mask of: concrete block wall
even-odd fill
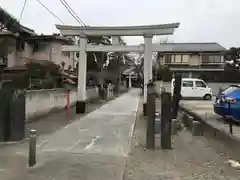
[[[26,96],[26,121],[35,117],[39,117],[40,116],[48,113],[54,110],[61,109],[65,108],[67,104],[67,90],[65,89],[50,89],[48,90],[35,90],[27,91]],[[98,90],[99,89],[95,87],[93,88],[88,88],[87,91],[87,100],[89,100],[94,99],[99,97]],[[70,93],[70,104],[73,105],[77,100],[77,91],[75,90],[71,90]]]

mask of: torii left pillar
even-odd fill
[[[76,111],[77,114],[84,113],[86,112],[86,80],[87,62],[87,55],[86,51],[87,43],[87,36],[83,33],[81,33],[80,36],[80,47],[78,69],[78,81],[77,94]]]
[[[152,79],[152,41],[153,35],[151,34],[145,34],[144,37],[145,48],[144,49],[144,96],[143,109],[143,113],[145,117],[147,113],[147,85]]]

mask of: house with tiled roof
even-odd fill
[[[185,77],[189,77],[198,78],[202,73],[209,74],[218,74],[224,71],[224,55],[227,49],[215,42],[211,42],[207,43],[169,43],[161,44],[162,48],[161,52],[159,52],[158,57],[158,62],[163,66],[168,67],[173,74],[179,72]]]
[[[20,24],[16,19],[7,12],[0,7],[0,66],[10,68],[24,66],[27,62],[35,60],[47,60],[52,62],[58,65],[62,64],[64,61],[64,68],[66,71],[70,67],[75,69],[76,62],[76,58],[72,53],[68,52],[62,52],[61,47],[65,44],[72,44],[72,41],[57,34],[49,35],[39,35],[33,30]]]

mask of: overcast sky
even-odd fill
[[[173,36],[169,37],[169,39],[175,42],[217,42],[227,48],[233,46],[240,46],[240,23],[239,19],[240,15],[240,0],[66,0],[84,22],[88,25],[100,25],[104,26],[113,25],[135,25],[158,24],[180,22],[180,27],[178,28]],[[61,22],[44,9],[36,0],[28,0],[26,7],[21,20],[21,23],[26,26],[33,29],[38,33],[52,34],[54,32],[58,32],[54,24],[61,24]],[[59,0],[41,0],[44,4],[56,14],[65,24],[78,25],[78,24],[68,12]],[[25,0],[0,0],[0,6],[9,12],[17,18],[19,18],[24,1]],[[125,39],[128,44],[138,44],[144,41],[139,37],[129,37]],[[153,40],[157,42],[165,37],[157,37]]]

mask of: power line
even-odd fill
[[[56,15],[48,8],[39,0],[37,0],[44,8],[56,18],[61,22],[64,24],[64,22]]]
[[[64,6],[67,10],[78,23],[82,26],[86,26],[84,23],[74,11],[65,0],[60,0],[60,1]]]
[[[81,23],[81,26],[86,26],[86,25],[81,19],[74,11],[70,6],[65,0],[60,0],[60,1],[68,11],[74,18],[80,25]]]
[[[21,11],[20,17],[19,18],[19,22],[20,22],[24,11],[26,6],[27,0],[25,0],[23,6],[22,10]]]

